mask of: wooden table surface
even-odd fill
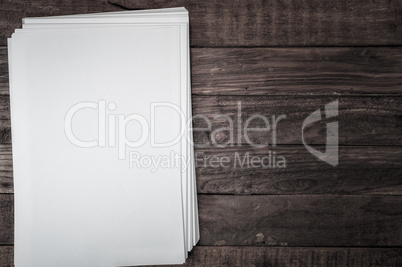
[[[233,156],[234,152],[264,155],[273,150],[287,158],[287,168],[214,168],[201,166],[197,167],[197,182],[201,239],[187,261],[187,266],[402,266],[402,2],[398,0],[346,0],[330,1],[308,0],[256,0],[252,1],[172,0],[82,0],[59,1],[0,0],[0,266],[13,266],[13,191],[7,55],[6,40],[25,16],[41,16],[184,6],[189,10],[191,27],[191,52],[193,113],[212,117],[218,114],[236,115],[238,101],[242,101],[242,116],[280,114],[286,114],[288,119],[283,121],[278,129],[277,146],[257,148],[240,141],[233,146],[197,148],[196,152],[211,156]],[[339,164],[334,167],[314,157],[303,145],[301,137],[302,123],[309,114],[334,100],[339,100]],[[327,120],[305,130],[307,141],[318,149],[324,149]],[[212,137],[213,130],[226,126],[223,120],[213,120],[212,131],[196,133],[195,138],[198,143],[207,143],[213,138],[223,144],[230,137],[223,132]],[[254,132],[249,134],[254,141],[271,140],[270,133]],[[202,122],[195,121],[196,126],[202,127]]]

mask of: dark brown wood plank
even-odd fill
[[[6,94],[7,96],[9,93],[9,83],[8,64],[8,55],[7,48],[5,47],[0,47],[0,95]]]
[[[1,95],[0,93],[0,144],[11,144],[11,129],[10,110],[10,100],[8,95]]]
[[[400,266],[402,263],[402,249],[396,248],[322,248],[278,247],[235,247],[225,246],[221,247],[213,246],[200,246],[194,248],[184,266],[226,266],[230,267],[235,266],[275,266],[279,267],[300,266],[325,266],[329,267],[334,266],[348,266],[355,267],[359,266],[363,267],[370,266]]]
[[[185,6],[189,11],[191,30],[191,45],[196,46],[309,46],[398,45],[402,44],[402,27],[401,2],[397,0],[381,0],[369,2],[360,0],[325,1],[313,0],[293,1],[289,0],[283,1],[276,0],[230,1],[196,0],[197,1],[181,0],[169,1],[165,0],[149,1],[144,0],[136,1],[127,0],[67,1],[53,1],[43,0],[37,1],[11,0],[1,2],[0,21],[0,45],[6,45],[6,38],[10,36],[14,29],[20,27],[22,18],[28,16],[42,16],[83,13],[114,10],[160,8]]]
[[[0,193],[12,193],[14,192],[13,183],[13,173],[12,156],[12,152],[11,145],[0,145]]]
[[[402,47],[373,47],[309,48],[193,48],[191,53],[192,61],[192,92],[197,94],[234,95],[261,95],[265,94],[286,95],[292,94],[309,95],[313,94],[328,95],[363,94],[402,94]]]
[[[14,265],[13,255],[14,251],[14,247],[12,246],[0,246],[0,266],[5,267],[13,267]]]
[[[192,90],[194,94],[235,95],[267,95],[271,94],[280,95],[336,95],[359,94],[402,94],[402,47],[370,47],[366,48],[356,47],[344,47],[342,48],[208,48],[191,48],[192,70]],[[6,47],[0,47],[0,94],[8,94],[8,70],[7,51]]]
[[[86,13],[91,13],[109,11],[117,11],[121,9],[109,4],[107,0],[87,0],[81,1],[77,0],[65,1],[37,0],[28,1],[20,0],[5,0],[0,2],[0,45],[7,45],[7,38],[9,38],[16,28],[21,28],[23,18],[26,17],[47,16],[64,15]]]
[[[196,149],[196,169],[198,193],[219,194],[397,194],[402,195],[402,149],[398,147],[339,147],[339,164],[334,167],[320,160],[313,155],[303,146],[281,146],[273,148],[259,148],[246,146],[218,148],[213,147]],[[258,160],[263,159],[263,163],[258,162]],[[282,158],[286,165],[281,163]]]
[[[242,245],[283,246],[402,246],[402,213],[401,196],[329,196],[325,195],[299,196],[277,196],[261,195],[257,196],[221,195],[199,195],[199,212],[201,237],[199,245]]]
[[[317,45],[321,46],[356,45],[392,45],[401,44],[402,40],[402,3],[398,0],[389,1],[385,0],[370,2],[358,0],[326,1],[312,0],[294,1],[290,0],[282,1],[277,0],[229,1],[199,0],[176,0],[172,1],[162,0],[151,1],[141,0],[137,1],[125,0],[109,0],[127,8],[155,8],[185,6],[189,11],[190,15],[191,34],[190,38],[192,46],[312,46]]]
[[[359,266],[363,267],[370,266],[400,266],[402,263],[402,248],[337,248],[293,247],[259,247],[237,246],[198,246],[193,249],[183,266],[226,266],[230,267],[239,266],[276,266],[280,267],[297,266]],[[0,249],[0,266],[13,266],[13,246],[2,246]],[[181,266],[179,265],[164,265],[167,266]]]
[[[14,203],[13,194],[0,194],[0,245],[14,244]]]
[[[193,134],[196,144],[214,144],[214,139],[216,144],[241,143],[266,144],[273,145],[276,133],[276,144],[303,144],[302,137],[303,122],[312,113],[318,109],[323,113],[324,106],[338,99],[339,105],[339,113],[337,117],[321,120],[304,128],[304,135],[306,144],[326,144],[326,124],[338,120],[339,128],[339,144],[346,145],[402,145],[402,97],[386,96],[369,97],[365,96],[341,96],[337,97],[323,96],[193,96],[193,115],[205,115],[208,119],[198,117],[194,119],[194,127],[199,129]],[[248,118],[256,114],[262,115],[268,119],[270,130],[258,131],[249,131],[247,135],[250,141],[245,138],[244,129]],[[267,128],[266,122],[257,118],[250,122],[247,128]],[[276,130],[273,130],[273,115],[276,119],[285,114],[286,118],[279,120],[276,124]],[[233,123],[233,131],[222,129],[230,126],[230,119]],[[216,118],[217,115],[226,115],[230,118]],[[238,114],[241,114],[241,123],[238,123]],[[208,127],[208,120],[211,124],[210,129],[202,130]],[[241,111],[238,107],[241,102]],[[240,131],[237,130],[240,124]]]
[[[229,195],[198,195],[201,238],[198,245],[248,245],[271,246],[337,246],[351,246],[356,247],[365,246],[402,246],[402,196],[337,196],[315,195],[294,196],[256,195],[249,196]],[[0,210],[2,215],[0,221],[0,244],[13,244],[13,194],[1,194],[0,199]]]

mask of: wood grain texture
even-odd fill
[[[156,0],[152,1],[142,0],[112,0],[56,1],[42,0],[38,1],[9,0],[1,2],[0,21],[0,45],[6,45],[6,38],[10,36],[14,29],[20,27],[22,18],[28,16],[44,16],[130,9],[164,8],[184,6],[189,10],[190,16],[191,34],[190,38],[192,46],[327,46],[398,45],[402,44],[402,3],[398,0],[379,0],[370,2],[359,0],[324,1],[314,0],[293,1],[265,0],[242,1],[184,0]]]
[[[313,48],[191,48],[192,72],[192,94],[203,95],[318,95],[379,94],[402,94],[402,47],[373,47]],[[0,47],[0,94],[8,94],[8,70],[7,51],[6,47]]]
[[[111,2],[116,3],[126,8],[140,9],[184,6],[189,10],[190,16],[191,34],[190,38],[192,46],[297,46],[380,45],[401,44],[402,40],[402,5],[399,0],[393,1],[381,0],[369,2],[358,0],[349,1],[345,0],[335,1],[304,0],[300,1],[286,0],[263,0],[243,1],[239,0],[229,1],[199,0],[156,0],[152,1],[142,0],[111,0]]]
[[[12,246],[0,246],[0,266],[3,267],[13,267],[14,265],[14,261],[13,257],[14,251],[14,247]]]
[[[14,192],[13,183],[13,173],[12,156],[12,152],[11,145],[1,145],[0,143],[0,193],[12,193]]]
[[[271,246],[371,246],[402,246],[402,196],[327,196],[323,195],[287,196],[254,195],[250,196],[228,195],[198,195],[201,238],[198,245],[248,245]],[[0,244],[13,244],[13,194],[1,194],[0,199]]]
[[[264,94],[287,95],[291,94],[310,95],[380,94],[402,94],[402,49],[398,47],[374,47],[308,48],[195,48],[191,49],[192,65],[192,91],[196,94],[235,95],[260,95]]]
[[[10,99],[8,95],[1,95],[0,93],[0,144],[11,144],[11,129],[10,110]]]
[[[6,47],[0,47],[0,95],[6,94],[7,96],[9,93],[9,83],[8,64],[8,52]]]
[[[271,247],[231,247],[225,246],[221,247],[213,246],[202,246],[200,247],[195,247],[191,253],[184,266],[225,266],[230,267],[234,266],[238,267],[245,266],[254,267],[269,266],[282,267],[297,266],[301,267],[322,266],[330,267],[341,266],[359,267],[376,266],[400,266],[402,263],[402,249],[366,248],[329,248]]]
[[[14,202],[13,195],[11,194],[0,194],[0,245],[14,244]]]
[[[400,266],[402,263],[402,249],[398,248],[337,248],[303,247],[264,247],[230,246],[197,246],[193,250],[183,266],[203,267],[206,266],[220,266],[235,267],[248,266],[252,267],[269,266],[285,267],[292,266],[308,267],[313,266],[325,266],[329,267],[344,266],[356,267],[377,266]],[[5,267],[9,267],[13,266],[13,246],[0,246],[0,266]],[[166,267],[179,265],[163,265]]]
[[[339,144],[346,145],[402,145],[402,97],[384,96],[371,97],[359,96],[341,96],[337,97],[317,96],[193,96],[193,114],[206,116],[211,123],[210,131],[207,121],[203,118],[198,117],[194,119],[194,127],[200,129],[194,132],[194,139],[196,144],[226,144],[230,143],[273,144],[276,135],[276,144],[303,144],[302,137],[303,121],[312,113],[318,109],[323,110],[325,105],[338,99],[339,105],[338,117],[322,120],[304,128],[304,139],[307,144],[326,144],[326,123],[338,120],[339,128]],[[250,141],[245,138],[244,129],[247,119],[256,114],[267,117],[270,129],[262,131],[249,131],[247,135]],[[267,123],[258,118],[250,121],[248,128],[267,128]],[[230,127],[230,120],[222,117],[216,119],[216,115],[227,115],[233,123],[233,131],[221,128]],[[276,131],[273,130],[273,116],[278,119],[282,114],[287,117],[277,122]],[[241,124],[238,123],[239,103],[241,101]],[[237,130],[240,124],[241,130]],[[239,141],[239,133],[242,133]]]
[[[353,147],[339,147],[339,164],[334,167],[310,154],[304,146],[283,146],[264,148],[245,146],[239,147],[217,148],[213,147],[196,149],[196,169],[198,193],[217,194],[397,194],[402,195],[402,149],[398,147],[369,147],[365,146]],[[287,167],[281,168],[283,164],[278,164],[282,156],[285,160]],[[259,163],[258,159],[263,159],[263,164]],[[253,158],[257,159],[253,164]]]
[[[280,196],[258,195],[253,196],[219,195],[200,195],[198,199],[199,203],[200,228],[201,234],[200,245],[231,245],[292,246],[402,246],[402,208],[400,196],[327,196],[323,195],[303,196]]]

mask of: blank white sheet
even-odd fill
[[[16,195],[21,196],[16,203],[16,233],[15,240],[16,266],[117,266],[147,264],[171,264],[185,262],[182,200],[181,167],[160,170],[156,174],[144,169],[137,169],[134,176],[126,162],[117,160],[116,148],[97,148],[85,149],[72,146],[65,137],[61,118],[69,107],[84,99],[95,102],[102,98],[113,101],[122,114],[138,113],[146,116],[151,102],[166,101],[180,105],[178,68],[179,68],[177,43],[179,32],[177,27],[130,32],[114,30],[84,32],[40,33],[13,38],[10,51],[12,60],[11,87],[11,104],[13,135],[13,154],[16,182]],[[148,145],[138,148],[143,154],[167,155],[173,150],[180,154],[180,146],[176,144],[170,148],[154,150]],[[180,119],[166,113],[167,119],[158,121],[167,129],[180,129]],[[94,125],[83,119],[79,128],[83,136],[92,137]],[[150,77],[151,73],[163,73],[157,79]],[[111,40],[105,42],[105,33]],[[91,60],[102,54],[107,56]],[[87,113],[88,119],[95,114]]]

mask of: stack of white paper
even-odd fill
[[[188,12],[183,8],[165,9],[35,18],[24,18],[23,29],[17,29],[9,41],[10,84],[15,200],[15,266],[118,266],[184,263],[188,253],[198,241],[199,234],[193,151],[191,143],[191,100],[189,50],[189,29]]]

